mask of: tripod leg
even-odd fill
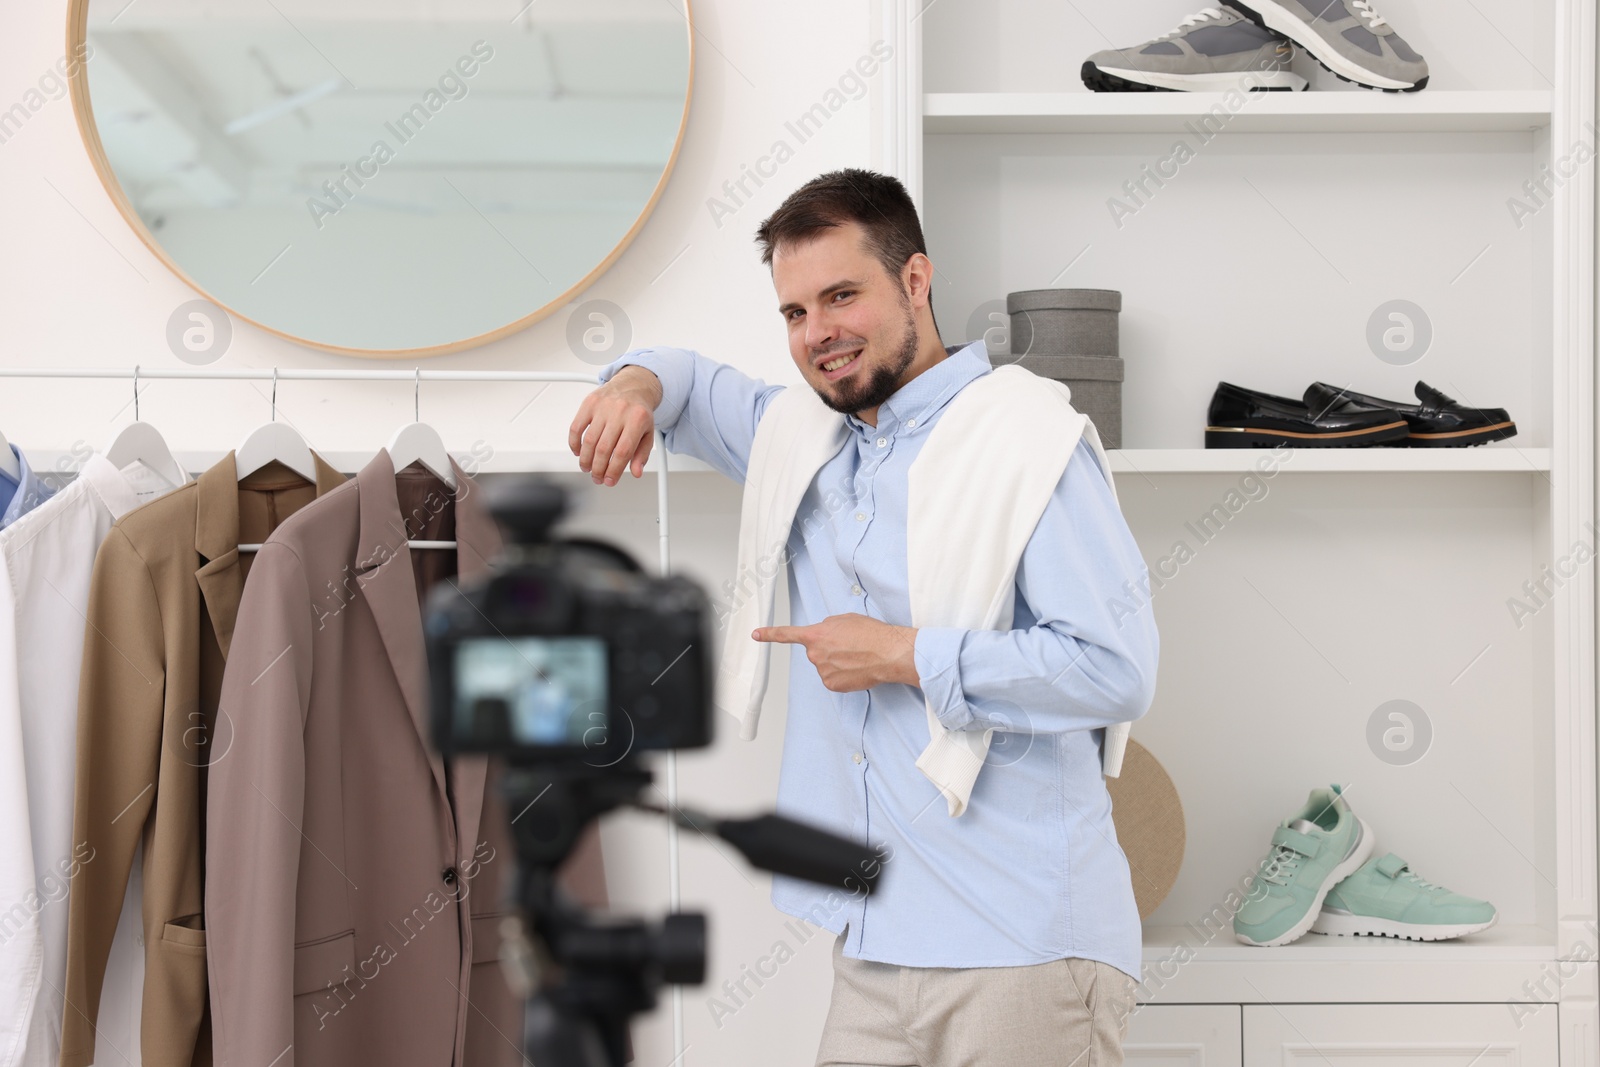
[[[537,995],[529,1000],[525,1012],[523,1047],[526,1058],[537,1067],[625,1067],[619,1052],[614,1060],[609,1055],[594,1023],[589,1019],[563,1017],[545,995]]]

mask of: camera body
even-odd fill
[[[713,738],[709,636],[710,605],[702,589],[683,577],[649,577],[620,549],[594,542],[548,540],[548,529],[560,512],[563,500],[557,488],[532,482],[491,503],[491,510],[516,536],[486,580],[436,587],[429,601],[425,629],[432,688],[432,737],[441,754],[491,753],[511,765],[569,765],[575,769],[612,767],[634,752],[709,746]]]

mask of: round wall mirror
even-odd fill
[[[557,310],[601,274],[630,243],[660,196],[681,145],[692,89],[693,39],[687,0],[294,0],[71,0],[68,54],[81,56],[71,88],[80,131],[100,177],[122,213],[159,258],[202,294],[241,318],[309,346],[356,355],[404,357],[452,352],[511,333]]]

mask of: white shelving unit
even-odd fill
[[[1273,458],[1271,466],[1278,473],[1303,472],[1538,472],[1550,470],[1551,457],[1549,448],[1518,448],[1505,445],[1464,449],[1414,449],[1404,448],[1326,449],[1314,448],[1288,449],[1282,459]],[[1256,470],[1270,451],[1251,449],[1134,449],[1108,450],[1113,473],[1173,473],[1244,472]]]
[[[1412,95],[1358,91],[1315,74],[1311,91],[1292,94],[1096,94],[1081,90],[1076,67],[1089,52],[1152,38],[1188,12],[1181,2],[998,0],[986,6],[879,0],[880,32],[901,62],[886,66],[875,166],[902,179],[918,203],[937,275],[933,306],[946,344],[978,335],[1008,291],[1059,286],[1122,291],[1123,445],[1110,453],[1124,512],[1161,587],[1151,598],[1162,633],[1162,673],[1153,710],[1133,730],[1171,772],[1185,803],[1189,844],[1177,886],[1145,926],[1145,996],[1129,1037],[1129,1062],[1271,1065],[1333,1058],[1356,1066],[1422,1061],[1600,1066],[1600,915],[1596,905],[1595,564],[1551,585],[1527,623],[1515,623],[1508,606],[1580,544],[1595,550],[1595,163],[1566,168],[1579,144],[1595,149],[1596,0],[1486,1],[1467,10],[1441,0],[1387,0],[1382,12],[1435,66],[1432,87]],[[1252,949],[1233,940],[1225,895],[1255,868],[1274,824],[1330,780],[1347,784],[1354,809],[1427,878],[1497,903],[1500,924],[1468,940],[1430,944],[1308,936],[1282,948]],[[1193,525],[1259,464],[1265,452],[1198,448],[1209,393],[1219,379],[1292,396],[1316,378],[1399,399],[1419,377],[1469,404],[1510,408],[1520,432],[1512,441],[1475,449],[1299,449],[1284,455],[1262,495],[1195,542]],[[1413,299],[1432,317],[1433,347],[1409,368],[1379,361],[1364,341],[1368,315],[1391,298]],[[1410,765],[1384,762],[1365,739],[1369,718],[1388,699],[1412,699],[1430,716],[1431,740]],[[1527,199],[1547,167],[1563,171],[1559,192]],[[1147,177],[1181,139],[1195,155]],[[1192,542],[1193,562],[1171,564],[1174,542]],[[1536,208],[1518,219],[1510,200]]]
[[[1014,133],[1167,132],[1211,116],[1216,123],[1236,132],[1373,132],[1526,131],[1550,125],[1553,94],[1545,91],[1427,91],[1399,96],[1351,92],[1255,93],[1230,106],[1219,94],[1137,93],[928,93],[924,95],[923,127],[924,133]]]

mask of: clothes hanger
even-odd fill
[[[313,485],[317,483],[316,469],[310,448],[301,434],[286,423],[277,423],[276,416],[277,367],[274,367],[271,402],[271,421],[251,431],[235,451],[236,475],[239,480],[275,461],[280,463]],[[260,551],[260,544],[239,544],[238,551],[242,554]]]
[[[453,493],[457,488],[457,480],[443,441],[437,430],[420,420],[420,368],[417,368],[414,398],[414,421],[399,428],[390,439],[386,448],[397,472],[416,462],[441,479]],[[432,549],[453,549],[458,546],[455,540],[407,540],[408,547]]]
[[[17,458],[4,434],[0,431],[0,473],[12,482],[20,483],[21,475],[20,465]]]
[[[175,458],[160,432],[153,426],[139,420],[138,365],[133,374],[135,421],[122,429],[101,452],[119,470],[137,461],[166,479],[172,486],[181,486],[189,480],[187,474]]]
[[[309,446],[302,435],[290,425],[276,422],[277,367],[273,371],[271,410],[271,421],[252,430],[235,451],[236,473],[239,480],[275,461],[290,469],[309,482],[316,483],[316,469]]]
[[[441,437],[434,428],[420,421],[420,368],[417,369],[414,403],[414,421],[399,428],[390,439],[387,448],[397,472],[417,461],[438,477],[453,491],[457,488],[455,474]]]
[[[419,421],[400,427],[391,438],[387,448],[397,472],[413,462],[421,462],[425,468],[443,480],[453,492],[457,488],[456,479],[441,437],[434,428]],[[456,540],[427,540],[411,539],[406,542],[409,548],[424,549],[456,549]],[[256,552],[261,549],[261,544],[241,544],[237,547],[241,554]],[[418,371],[414,412],[420,414],[420,368]]]

